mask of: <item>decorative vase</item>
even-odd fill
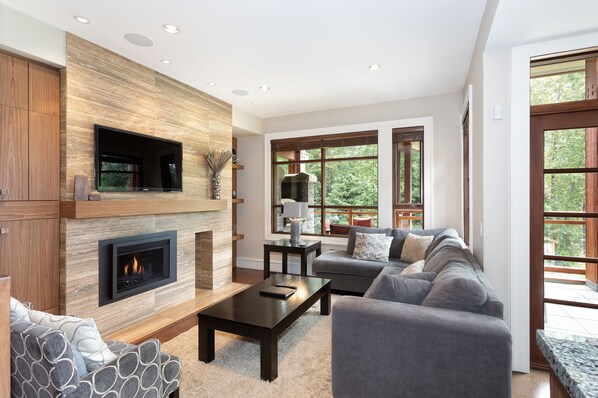
[[[211,185],[212,199],[220,199],[221,197],[221,177],[220,173],[213,173],[211,181]]]

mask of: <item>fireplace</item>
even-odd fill
[[[176,230],[163,232],[133,236],[99,241],[99,305],[101,306],[157,288],[176,281]]]

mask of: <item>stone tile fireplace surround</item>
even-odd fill
[[[61,242],[60,303],[61,313],[94,318],[102,334],[111,333],[195,297],[195,287],[212,289],[232,281],[232,225],[230,200],[224,210],[193,211],[173,214],[161,210],[160,203],[171,204],[177,200],[186,201],[207,199],[209,194],[209,176],[201,154],[210,149],[230,148],[232,143],[232,117],[230,105],[168,77],[75,36],[67,33],[67,67],[61,71],[61,201],[65,204],[72,203],[74,175],[94,176],[94,123],[183,142],[183,192],[168,192],[102,193],[102,205],[115,201],[153,201],[157,210],[153,214],[130,216],[107,215],[89,219],[61,218]],[[160,232],[177,230],[177,280],[173,283],[99,307],[98,241]],[[229,165],[223,172],[222,194],[225,199],[231,197],[232,171]]]

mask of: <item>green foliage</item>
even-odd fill
[[[543,77],[535,78],[531,80],[530,95],[530,104],[535,105],[566,102],[581,100],[585,98],[585,72],[572,73]]]

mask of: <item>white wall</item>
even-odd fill
[[[66,43],[65,32],[46,24],[27,15],[1,4],[0,5],[0,48],[56,67],[62,67],[66,65]]]
[[[474,254],[483,266],[484,264],[484,243],[482,229],[484,221],[483,212],[483,182],[484,178],[483,151],[484,144],[483,121],[484,98],[483,61],[484,51],[492,23],[499,1],[495,0],[488,0],[479,30],[466,83],[464,87],[464,98],[471,84],[472,90],[470,109],[470,119],[471,126],[470,137],[472,150],[470,154],[470,166],[472,170],[472,200],[470,204],[470,215],[472,219],[471,243]]]
[[[245,170],[238,173],[238,194],[245,198],[245,204],[239,206],[238,227],[240,233],[245,233],[245,239],[238,245],[238,265],[242,267],[261,268],[263,259],[263,241],[270,236],[270,226],[263,221],[270,216],[266,208],[269,204],[270,187],[269,182],[270,165],[266,160],[269,145],[266,141],[274,137],[279,138],[292,135],[299,130],[304,134],[313,133],[357,131],[350,126],[377,126],[387,132],[380,137],[379,179],[380,225],[390,226],[392,221],[391,196],[392,157],[390,128],[385,122],[394,121],[395,126],[427,123],[427,132],[433,131],[432,146],[432,165],[430,187],[432,194],[429,223],[431,227],[453,227],[460,229],[462,217],[461,194],[461,124],[460,117],[462,102],[461,93],[399,101],[274,118],[264,120],[265,137],[239,137],[238,150],[240,160],[245,166]],[[334,247],[326,244],[324,250]],[[344,240],[339,239],[340,244],[344,245]],[[277,260],[273,258],[273,269]]]

